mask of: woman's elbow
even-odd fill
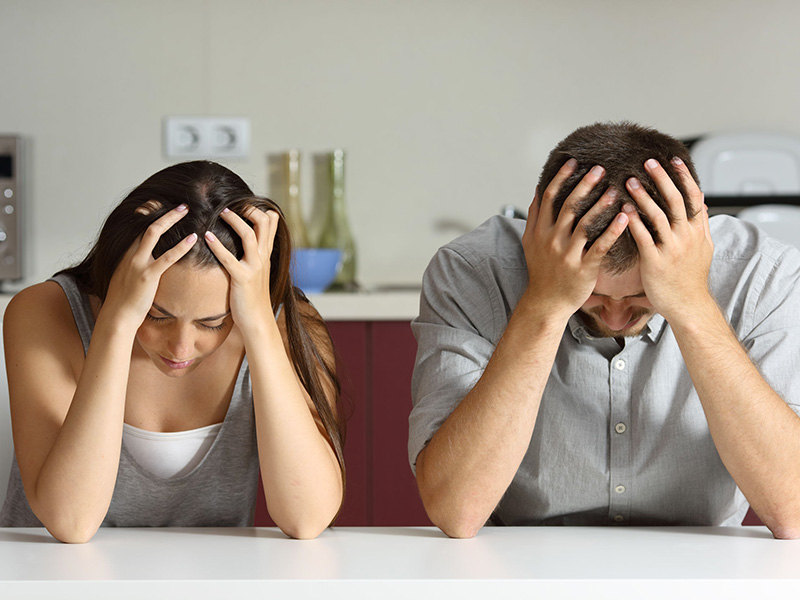
[[[61,523],[57,524],[44,524],[49,533],[57,540],[64,543],[73,544],[83,544],[89,542],[97,532],[99,526],[95,525],[81,524],[73,524],[69,525]]]
[[[284,534],[291,538],[301,540],[309,540],[317,538],[327,527],[327,525],[319,523],[298,522],[289,524],[285,523],[281,524],[276,523]]]

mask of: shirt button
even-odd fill
[[[616,493],[621,494],[625,492],[626,490],[625,486],[623,485],[618,485],[614,488]]]
[[[614,521],[619,523],[624,521],[624,516],[619,514],[614,516]]]
[[[617,370],[621,370],[620,371],[625,369],[626,365],[625,361],[621,359],[619,359],[614,364],[614,366]]]
[[[619,434],[624,434],[627,429],[626,425],[623,423],[619,423],[615,425],[615,431]]]

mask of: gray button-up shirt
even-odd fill
[[[707,525],[740,524],[748,504],[722,463],[709,432],[705,415],[670,326],[659,314],[652,317],[639,337],[628,338],[622,350],[614,339],[593,339],[574,314],[564,332],[544,393],[529,448],[514,479],[491,517],[496,525],[553,524],[591,525],[613,523]],[[412,385],[413,407],[410,417],[409,456],[413,468],[417,455],[481,376],[527,284],[527,268],[521,244],[524,221],[495,216],[474,231],[443,247],[434,257],[424,275],[419,317],[411,324],[419,345]],[[769,238],[753,226],[730,217],[712,217],[711,232],[716,246],[708,284],[738,337],[770,386],[800,415],[800,251]]]

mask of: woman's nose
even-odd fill
[[[167,346],[168,351],[172,354],[171,359],[178,360],[185,360],[191,358],[193,343],[190,332],[181,327],[176,327],[170,334]]]

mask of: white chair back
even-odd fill
[[[748,132],[732,133],[710,134],[696,142],[689,150],[704,192],[709,195],[740,196],[796,195],[800,194],[800,137],[787,134]]]
[[[775,205],[766,204],[749,207],[741,210],[736,215],[741,219],[756,224],[759,228],[766,232],[769,236],[800,248],[800,206],[790,205]]]

